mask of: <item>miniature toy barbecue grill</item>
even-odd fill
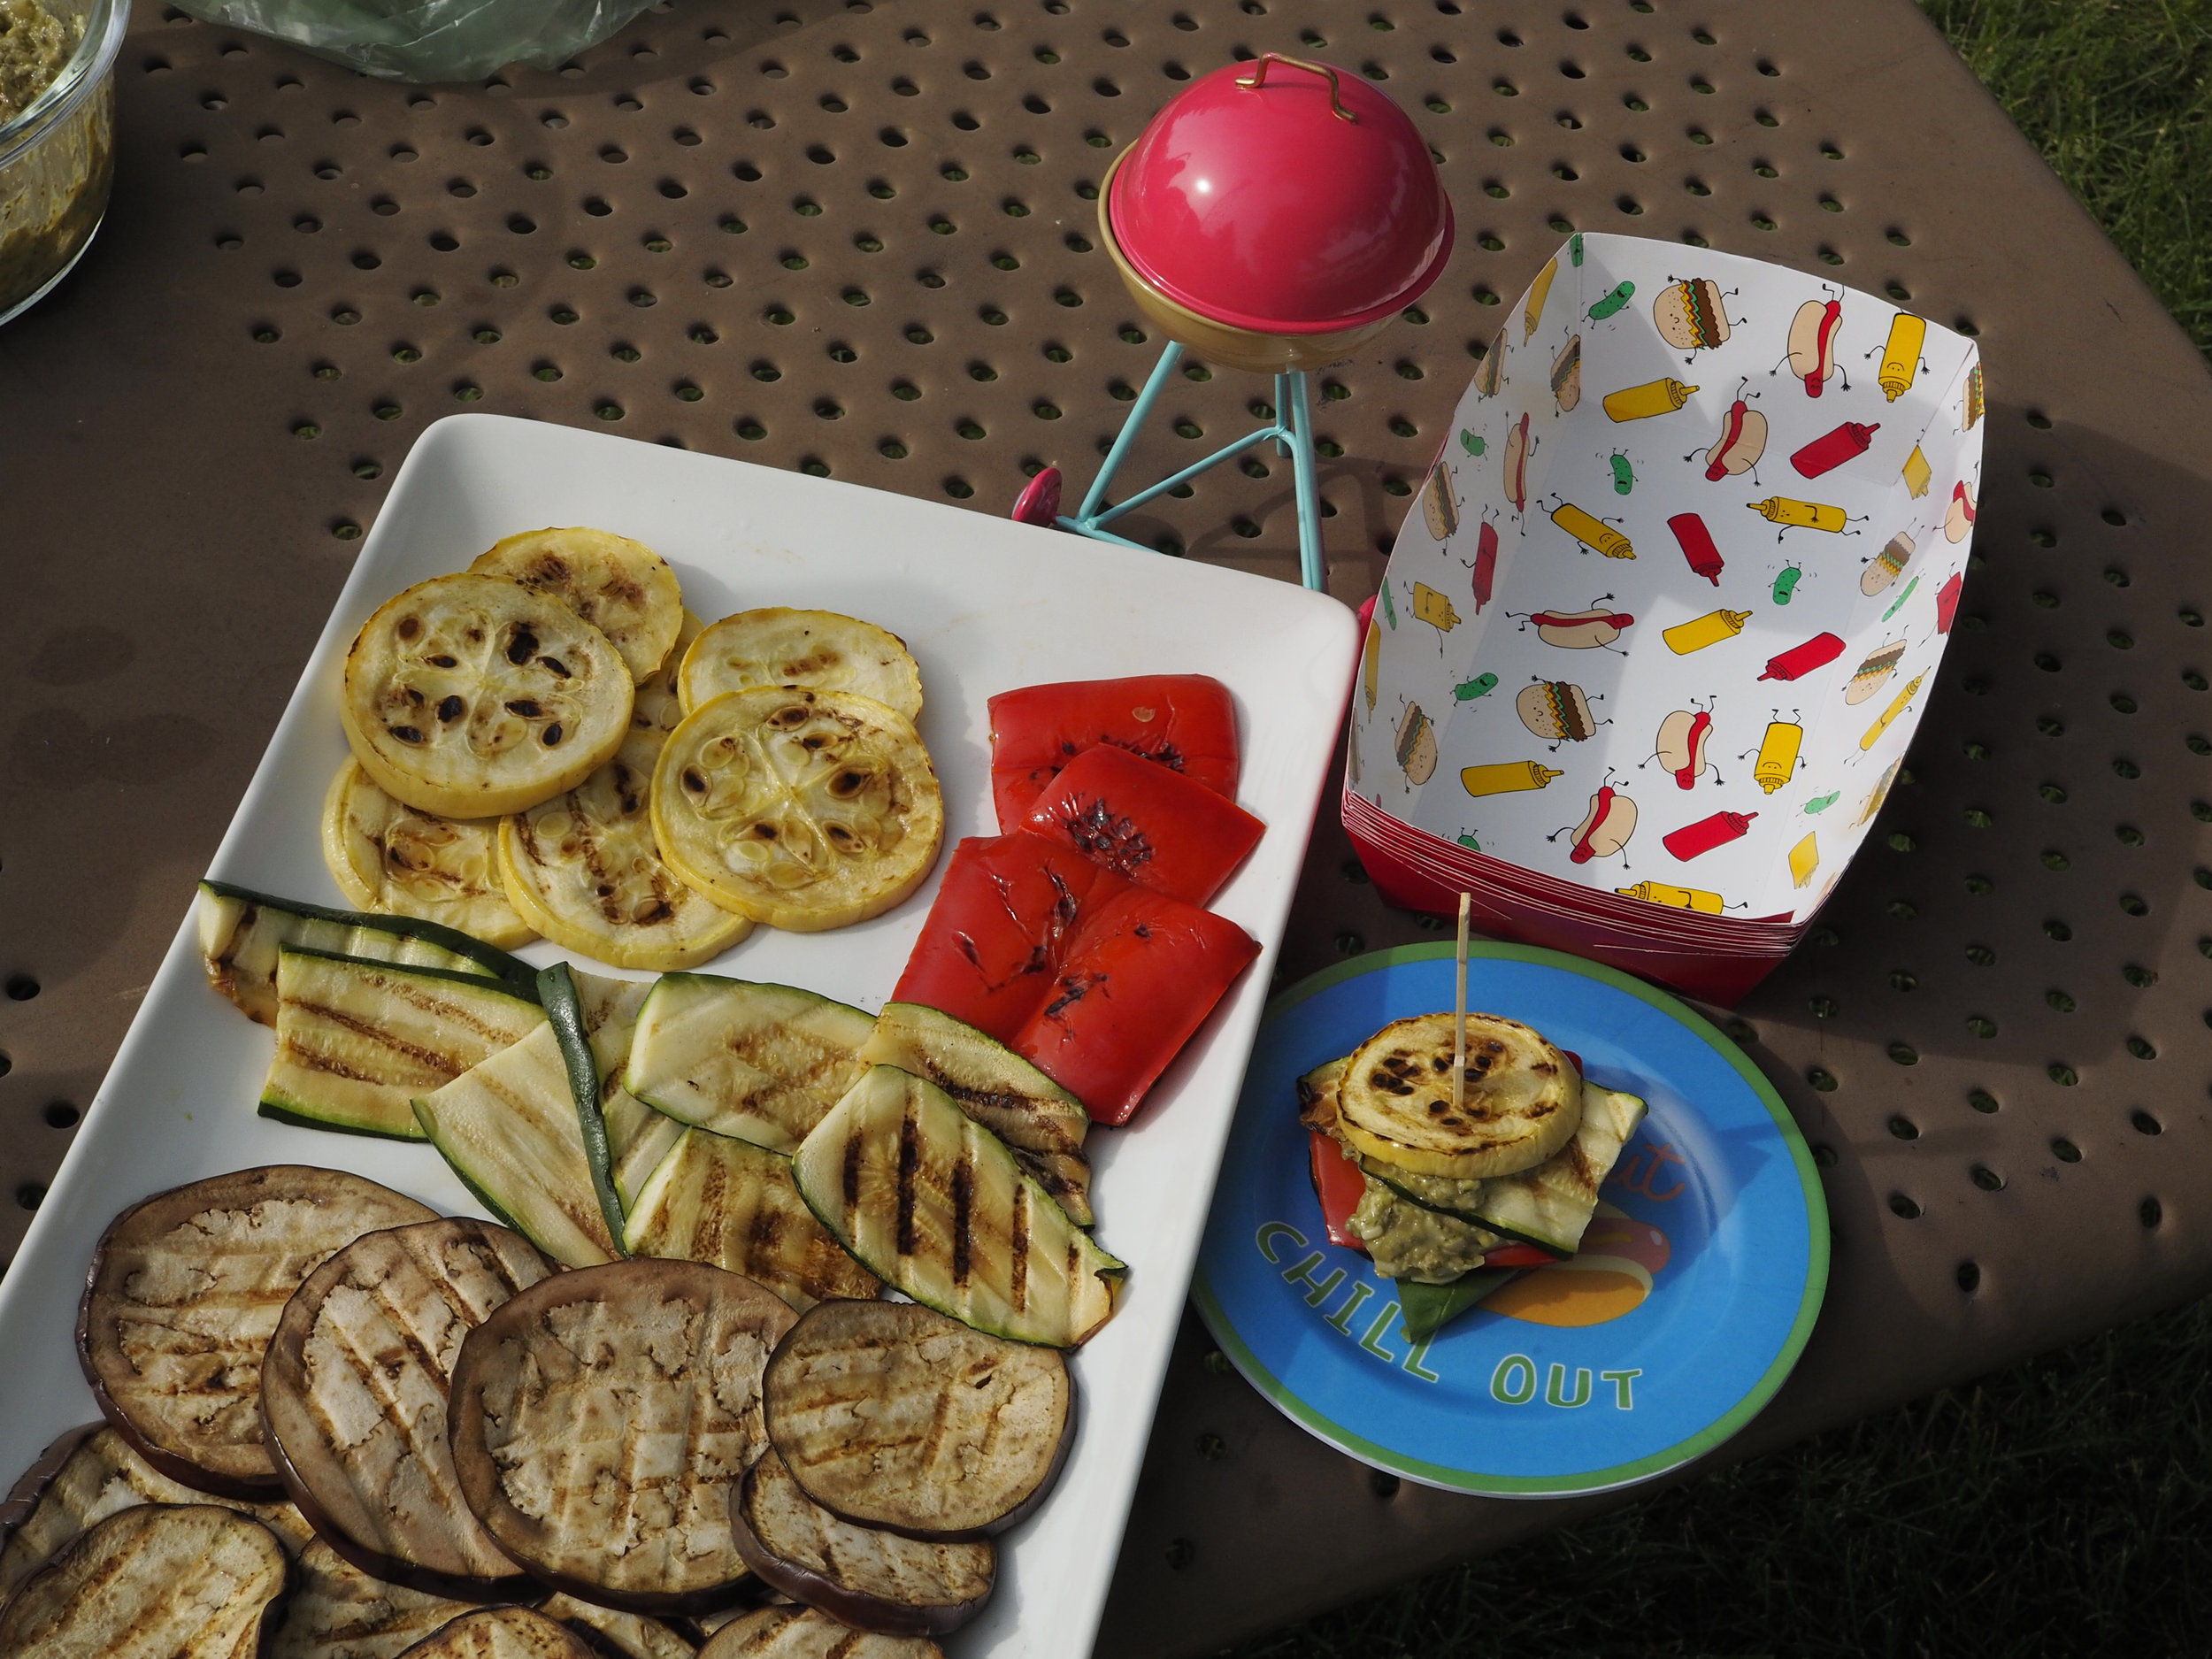
[[[1293,459],[1303,582],[1318,590],[1324,581],[1307,371],[1339,360],[1380,333],[1433,283],[1451,254],[1454,217],[1428,147],[1402,111],[1363,80],[1325,65],[1271,54],[1209,73],[1168,104],[1110,169],[1099,197],[1102,242],[1139,307],[1171,339],[1077,512],[1057,517],[1058,474],[1048,468],[1024,494],[1014,517],[1136,547],[1106,525],[1256,445],[1271,442]],[[1118,467],[1186,349],[1217,364],[1276,377],[1272,421],[1205,458],[1110,507],[1103,504]]]

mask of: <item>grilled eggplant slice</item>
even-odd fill
[[[810,1501],[772,1448],[748,1471],[733,1509],[732,1525],[738,1549],[764,1583],[862,1630],[899,1636],[937,1636],[959,1629],[979,1612],[995,1587],[996,1557],[992,1542],[920,1540],[845,1521]]]
[[[1447,1012],[1402,1018],[1384,1027],[1354,1053],[1338,1086],[1338,1132],[1358,1153],[1417,1173],[1466,1179],[1515,1174],[1542,1163],[1572,1138],[1581,1114],[1580,1079],[1573,1063],[1532,1027],[1502,1017],[1471,1012],[1467,1016],[1465,1087],[1460,1110],[1452,1108],[1450,1078],[1455,1050],[1454,1015]]]
[[[318,1265],[365,1232],[436,1219],[434,1210],[359,1176],[307,1166],[275,1165],[246,1170],[174,1188],[127,1210],[111,1224],[96,1250],[80,1308],[77,1339],[81,1362],[103,1412],[126,1440],[161,1473],[198,1489],[234,1497],[265,1497],[280,1481],[265,1445],[258,1408],[261,1361],[286,1301]]]
[[[598,1606],[566,1595],[556,1594],[541,1604],[540,1610],[579,1636],[603,1659],[693,1659],[696,1646],[667,1624],[635,1614]]]
[[[926,1638],[887,1636],[879,1633],[858,1632],[816,1609],[800,1607],[769,1607],[743,1616],[723,1626],[700,1652],[698,1659],[943,1659],[942,1648]]]
[[[215,1504],[133,1506],[96,1525],[20,1587],[0,1610],[0,1654],[53,1659],[115,1659],[118,1655],[159,1655],[164,1659],[250,1659],[288,1586],[289,1562],[281,1543],[271,1530],[237,1509]]]
[[[763,1395],[768,1436],[795,1481],[816,1502],[848,1521],[924,1538],[970,1539],[1000,1532],[1032,1511],[1051,1487],[1072,1439],[1073,1380],[1060,1352],[986,1335],[919,1304],[847,1301],[825,1302],[803,1316],[771,1356]]]
[[[599,1659],[594,1649],[581,1636],[541,1613],[518,1605],[476,1609],[461,1614],[403,1653],[402,1659]]]
[[[310,1525],[288,1502],[262,1502],[211,1499],[154,1471],[104,1420],[73,1429],[58,1438],[19,1480],[0,1515],[0,1604],[24,1581],[85,1531],[121,1509],[143,1504],[196,1504],[214,1501],[239,1509],[270,1527],[296,1556],[315,1536]]]
[[[530,1584],[477,1523],[461,1494],[447,1436],[446,1401],[452,1367],[465,1336],[512,1294],[549,1276],[553,1265],[517,1233],[472,1218],[442,1218],[362,1236],[330,1258],[302,1284],[283,1311],[263,1364],[261,1410],[275,1463],[294,1501],[332,1546],[365,1572],[427,1592],[479,1601],[511,1596]]]
[[[259,1659],[393,1659],[470,1609],[472,1604],[385,1582],[358,1570],[319,1538],[302,1550],[296,1563],[293,1589],[285,1604],[282,1622],[263,1645]]]
[[[504,1550],[553,1588],[596,1602],[657,1617],[707,1610],[733,1600],[745,1570],[730,1537],[729,1501],[739,1474],[765,1444],[758,1393],[768,1355],[796,1318],[786,1304],[754,1281],[701,1263],[634,1260],[557,1276],[518,1294],[465,1338],[456,1370],[449,1410],[453,1453],[469,1505]]]
[[[916,1003],[890,1002],[884,1007],[859,1057],[866,1064],[894,1065],[936,1084],[971,1118],[992,1131],[1080,1226],[1094,1225],[1088,1193],[1091,1169],[1081,1149],[1092,1119],[1081,1102],[1025,1059],[981,1031],[937,1010]]]
[[[894,1067],[872,1067],[805,1140],[794,1159],[794,1179],[810,1210],[859,1260],[903,1294],[977,1328],[1020,1341],[1059,1347],[1077,1347],[1111,1317],[1115,1286],[1126,1269],[1084,1233],[990,1132],[971,1119],[936,1086]]]
[[[630,1093],[680,1122],[788,1155],[865,1070],[858,1056],[875,1024],[863,1010],[796,987],[688,973],[671,973],[657,980],[640,1013],[624,1085]]]
[[[197,915],[204,965],[212,986],[259,1023],[274,1025],[278,1005],[275,980],[280,950],[288,944],[363,959],[481,975],[529,996],[536,971],[507,952],[434,922],[403,917],[341,910],[272,896],[210,879],[200,881]]]
[[[259,1103],[263,1117],[412,1141],[425,1138],[411,1110],[412,1097],[433,1091],[529,1033],[546,1017],[536,1002],[483,977],[340,956],[288,946],[279,953],[276,1050]]]
[[[742,1141],[660,1120],[680,1130],[681,1140],[655,1171],[628,1211],[624,1243],[630,1255],[707,1262],[761,1282],[801,1312],[831,1298],[872,1298],[883,1293],[883,1284],[845,1250],[810,1211],[792,1179],[790,1159]]]

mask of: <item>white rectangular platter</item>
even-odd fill
[[[945,788],[948,840],[996,833],[988,789],[987,697],[1025,684],[1154,672],[1210,672],[1234,691],[1245,756],[1240,800],[1271,827],[1213,907],[1262,941],[1263,950],[1155,1089],[1133,1125],[1092,1138],[1099,1239],[1131,1266],[1118,1316],[1078,1356],[1079,1437],[1055,1494],[1003,1543],[996,1595],[979,1619],[947,1645],[958,1659],[1087,1654],[1099,1619],[1236,1099],[1282,935],[1355,661],[1356,623],[1338,603],[1283,583],[1133,551],[845,484],[526,420],[467,414],[429,427],[407,459],[215,858],[211,876],[276,895],[344,904],[317,850],[320,802],[346,751],[336,710],[342,658],[361,625],[385,599],[419,580],[459,570],[500,536],[547,525],[592,525],[640,539],[669,558],[692,611],[708,619],[764,604],[825,608],[864,617],[902,636],[921,665],[926,703],[919,723]],[[95,1241],[116,1211],[151,1193],[221,1171],[278,1162],[357,1171],[451,1214],[483,1214],[432,1148],[283,1125],[256,1115],[273,1038],[207,987],[188,918],[179,932],[0,1294],[0,1480],[12,1479],[57,1432],[97,1416],[73,1350],[78,1295]],[[873,1010],[889,996],[937,887],[934,878],[914,899],[876,920],[829,934],[759,931],[705,970],[802,986]],[[542,964],[560,954],[541,942],[520,953]]]

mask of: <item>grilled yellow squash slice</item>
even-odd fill
[[[694,708],[663,746],[649,806],[660,854],[684,880],[726,909],[787,931],[820,931],[863,921],[896,906],[922,884],[935,860],[943,835],[943,803],[932,761],[913,726],[890,707],[862,695],[795,687],[761,687],[713,697]]]
[[[632,724],[632,733],[648,733],[663,739],[680,723],[685,711],[677,685],[687,648],[704,631],[704,622],[687,609],[682,613],[682,625],[673,646],[659,668],[638,682],[634,695]]]
[[[1453,1109],[1451,1076],[1455,1048],[1454,1015],[1444,1011],[1394,1021],[1372,1037],[1350,1056],[1338,1089],[1338,1125],[1342,1137],[1363,1156],[1420,1174],[1471,1179],[1513,1174],[1544,1162],[1573,1136],[1581,1117],[1581,1080],[1571,1061],[1532,1027],[1502,1017],[1472,1013],[1467,1016],[1465,1084],[1462,1106]]]
[[[686,651],[678,687],[687,713],[717,695],[766,685],[796,685],[858,694],[890,706],[910,721],[918,718],[923,700],[918,666],[898,637],[875,625],[834,612],[769,607],[734,614],[707,627]]]
[[[616,756],[573,789],[500,821],[496,860],[506,894],[516,911],[541,933],[566,949],[620,967],[672,972],[695,967],[743,940],[755,926],[749,918],[726,910],[678,879],[658,854],[647,805],[663,738],[658,733],[633,732]]]
[[[457,820],[424,812],[402,803],[376,784],[355,760],[349,759],[334,779],[326,796],[321,828],[322,850],[326,867],[349,900],[364,910],[438,922],[505,949],[528,941],[537,935],[509,902],[495,856],[499,819]]]
[[[635,686],[628,666],[609,637],[561,603],[500,578],[460,573],[420,583],[389,600],[362,628],[345,661],[341,713],[349,744],[368,775],[392,795],[420,810],[456,818],[494,818],[521,810],[572,787],[613,755],[629,728]]]
[[[471,564],[469,573],[506,579],[565,605],[611,641],[638,682],[659,670],[677,641],[684,614],[679,580],[664,559],[641,542],[601,530],[575,527],[542,529],[506,537]]]

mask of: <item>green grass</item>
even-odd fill
[[[1517,1547],[1402,1586],[1236,1649],[1237,1659],[1379,1659],[1725,1655],[2162,1655],[2212,1653],[2212,1302],[2137,1323]],[[2200,345],[2212,344],[2212,0],[1922,0],[1963,57]]]

